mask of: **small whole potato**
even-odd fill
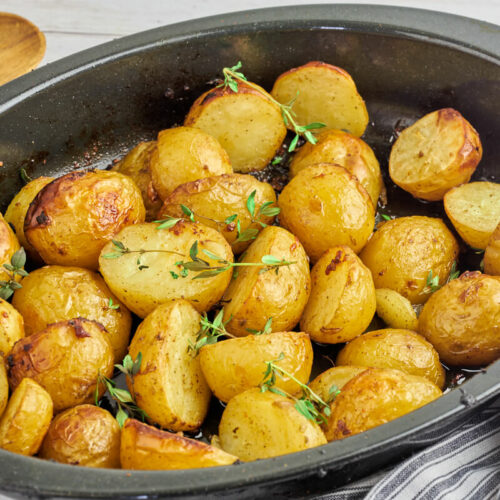
[[[132,321],[130,312],[111,292],[101,276],[95,272],[83,268],[59,266],[45,266],[30,273],[23,281],[23,288],[16,290],[11,304],[23,315],[26,335],[31,335],[44,329],[50,324],[60,321],[81,317],[99,322],[106,330],[106,335],[111,343],[114,353],[114,361],[120,363],[127,351]]]
[[[350,380],[343,388],[331,406],[331,414],[328,418],[327,427],[325,433],[328,441],[342,439],[365,431],[395,419],[427,404],[441,396],[441,390],[426,378],[407,374],[398,370],[373,368],[364,371]]]
[[[357,253],[364,247],[374,228],[375,216],[374,207],[369,195],[357,179],[344,168],[333,164],[318,164],[303,169],[286,185],[279,198],[280,220],[282,226],[290,231],[298,237],[312,261],[316,262],[329,248],[340,245],[347,245]]]
[[[51,423],[41,447],[39,457],[67,464],[103,468],[120,468],[120,428],[117,421],[107,410],[93,405],[86,404],[76,406],[58,414]]]
[[[16,389],[24,378],[29,377],[41,385],[51,395],[55,413],[80,404],[93,402],[99,374],[110,378],[113,371],[113,351],[103,326],[96,322],[80,318],[70,320],[55,323],[40,332],[19,340],[15,345],[7,360],[9,368],[9,384],[12,390]],[[103,384],[99,384],[98,393],[102,396],[105,389]]]
[[[164,201],[179,185],[206,177],[224,174],[232,173],[232,168],[226,152],[215,137],[198,128],[188,127],[177,127],[160,131],[158,135],[157,145],[151,154],[150,167],[153,185],[160,198]]]
[[[376,288],[388,288],[396,291],[405,297],[413,304],[420,304],[425,302],[433,291],[428,285],[428,278],[439,277],[439,285],[446,283],[459,251],[458,245],[453,235],[441,219],[418,216],[410,216],[391,220],[379,224],[378,228],[360,254],[360,258],[371,271]]]
[[[25,336],[25,333],[23,317],[10,303],[0,298],[0,355],[6,358],[10,353],[14,345],[17,341]]]
[[[339,352],[336,362],[337,366],[350,365],[377,368],[388,368],[397,369],[406,373],[427,378],[442,390],[445,382],[445,372],[439,360],[439,355],[432,345],[420,335],[409,330],[388,328],[368,332],[352,340]]]
[[[2,415],[6,407],[8,402],[9,392],[9,386],[8,382],[7,373],[4,360],[0,357],[0,416]]]
[[[21,248],[18,240],[14,232],[0,213],[0,281],[9,281],[11,278],[10,273],[2,266],[5,264],[10,264],[13,255]]]
[[[416,313],[410,301],[397,292],[388,288],[380,288],[375,290],[376,300],[376,314],[391,328],[397,328],[417,331],[418,327],[418,321]]]
[[[487,365],[500,357],[500,277],[486,275],[476,271],[463,273],[459,278],[451,281],[434,293],[424,306],[419,318],[419,331],[436,349],[442,361],[448,365],[465,367]]]
[[[484,272],[489,275],[500,276],[500,222],[496,228],[489,240],[488,244],[485,250],[484,257]]]
[[[122,228],[145,220],[145,210],[140,191],[130,177],[116,172],[100,171],[77,171],[66,174],[46,185],[37,195],[31,204],[25,217],[24,232],[27,239],[47,264],[85,267],[93,270],[97,269],[99,252]]]
[[[301,329],[310,335],[313,340],[317,342],[333,344],[347,342],[365,331],[374,316],[376,306],[375,289],[370,271],[350,248],[346,246],[331,247],[317,262],[311,272],[311,293],[300,322]]]

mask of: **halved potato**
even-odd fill
[[[334,366],[319,375],[309,383],[310,389],[318,395],[323,401],[328,402],[332,400],[332,404],[339,392],[351,379],[368,369],[367,367],[359,366]]]
[[[200,468],[233,464],[239,458],[225,452],[218,448],[196,440],[187,438],[180,435],[161,430],[133,419],[127,419],[122,430],[120,455],[122,468],[134,470],[170,470]]]
[[[217,139],[228,154],[235,172],[248,172],[264,169],[272,159],[284,140],[286,133],[286,128],[278,105],[273,102],[265,90],[253,84],[259,90],[239,81],[237,93],[227,87],[217,87],[202,94],[193,104],[185,120],[184,125],[200,128]]]
[[[25,333],[23,317],[11,304],[0,298],[0,355],[6,358],[10,353],[14,345],[17,341],[25,336]]]
[[[199,128],[189,127],[177,127],[160,131],[158,135],[157,146],[152,152],[150,160],[150,167],[153,185],[162,200],[172,193],[179,185],[202,178],[221,174],[232,173],[232,169],[228,155],[214,135],[210,135]]]
[[[482,148],[479,136],[469,122],[457,111],[451,108],[445,108],[427,114],[402,132],[392,147],[389,162],[389,172],[392,179],[396,184],[417,198],[433,201],[441,200],[447,191],[456,186],[468,182],[482,156]]]
[[[350,248],[345,246],[338,246],[330,249],[317,261],[311,272],[311,278],[312,284],[310,297],[302,316],[300,323],[302,330],[309,334],[314,341],[324,343],[334,344],[346,342],[363,333],[371,322],[376,309],[375,290],[372,276],[370,271]]]
[[[418,321],[416,313],[408,299],[397,292],[388,288],[380,288],[375,290],[376,300],[376,314],[391,328],[396,328],[417,331],[418,327]]]
[[[9,388],[7,374],[4,359],[0,358],[0,416],[2,415],[6,407],[8,402],[9,392]]]
[[[0,421],[0,447],[12,452],[30,456],[35,454],[39,449],[50,424],[53,414],[53,406],[50,394],[31,378],[24,378],[14,392]]]
[[[325,436],[318,425],[301,414],[295,407],[294,401],[285,397],[268,391],[263,393],[257,387],[239,394],[230,400],[223,413],[219,426],[219,438],[223,450],[237,456],[242,460],[249,461],[287,454],[321,445],[326,443]]]
[[[488,244],[485,250],[484,257],[484,272],[491,275],[500,276],[500,223],[499,223],[489,240]]]
[[[241,262],[250,263],[261,263],[262,257],[269,256],[292,263],[275,269],[266,270],[266,266],[239,267],[237,277],[232,280],[223,296],[224,310],[224,320],[227,330],[236,336],[247,336],[250,329],[262,331],[270,317],[272,320],[272,332],[290,331],[298,323],[308,299],[310,291],[310,275],[308,259],[303,247],[295,236],[282,228],[268,225],[246,251]]]
[[[127,380],[130,392],[135,395],[137,405],[147,413],[149,419],[164,428],[177,431],[198,429],[202,423],[208,410],[211,394],[200,367],[199,360],[189,348],[190,344],[195,344],[200,327],[200,315],[190,303],[184,300],[176,300],[158,306],[139,326],[129,347],[129,352],[134,360],[142,353],[141,370],[132,378]]]
[[[301,332],[278,332],[268,334],[254,335],[221,341],[214,344],[204,346],[201,350],[199,356],[201,367],[209,386],[217,398],[224,402],[228,402],[232,397],[253,387],[259,386],[263,379],[263,375],[266,370],[266,361],[272,361],[278,359],[283,352],[284,357],[275,363],[304,384],[308,382],[311,371],[313,359],[312,346],[308,335]],[[282,389],[290,394],[294,394],[301,391],[300,386],[288,377],[276,379],[276,387]]]
[[[304,125],[314,122],[324,123],[328,129],[345,130],[358,137],[363,135],[369,120],[368,113],[364,101],[358,92],[352,77],[344,69],[319,61],[312,61],[304,65],[290,70],[280,75],[275,82],[271,94],[277,101],[283,104],[287,104],[293,101],[293,108],[299,124]]]
[[[0,212],[0,280],[5,281],[10,281],[10,276],[3,266],[5,264],[10,264],[12,256],[21,248],[18,240],[14,232]]]
[[[492,234],[500,221],[500,184],[489,182],[473,182],[455,188],[447,192],[444,198],[444,205],[446,213],[457,231],[464,241],[473,248],[485,249]]]
[[[187,217],[180,205],[186,205],[193,213],[196,220],[219,231],[231,245],[234,253],[238,254],[244,251],[262,228],[261,223],[252,222],[252,218],[264,224],[272,224],[275,216],[262,215],[259,210],[263,209],[265,215],[269,209],[276,208],[276,195],[271,185],[260,181],[249,175],[237,174],[225,174],[206,178],[180,185],[166,198],[157,218],[162,218],[166,216],[179,217]],[[247,207],[247,202],[254,191],[253,197],[255,210],[253,218]],[[223,222],[229,217],[234,215],[238,216],[229,223]],[[238,236],[238,223],[240,228],[241,239]],[[270,201],[271,205],[262,206]]]

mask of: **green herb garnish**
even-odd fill
[[[0,298],[6,300],[11,297],[15,290],[22,288],[22,285],[16,281],[16,276],[22,277],[26,277],[29,273],[23,269],[26,262],[26,254],[24,248],[22,247],[12,255],[10,263],[3,264],[3,272],[8,275],[8,280],[0,280]]]

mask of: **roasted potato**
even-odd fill
[[[363,366],[375,368],[388,368],[397,369],[406,373],[427,378],[442,390],[445,382],[445,372],[440,363],[438,354],[434,347],[420,335],[409,330],[388,328],[380,330],[371,331],[352,340],[337,355],[336,365],[341,366],[346,365]]]
[[[81,317],[99,322],[106,330],[105,334],[110,342],[113,349],[115,362],[120,362],[126,353],[131,329],[131,315],[127,308],[113,295],[100,275],[87,269],[75,267],[53,266],[46,266],[32,272],[23,281],[23,287],[15,292],[12,302],[13,306],[23,315],[26,335],[31,335],[44,329],[50,324],[60,321]]]
[[[374,316],[376,306],[375,289],[370,271],[350,248],[346,246],[337,246],[330,249],[317,261],[311,272],[311,293],[300,322],[301,329],[310,335],[312,339],[318,342],[332,344],[347,342],[365,331]]]
[[[268,165],[281,145],[286,135],[286,130],[279,106],[274,102],[265,90],[254,84],[238,83],[237,93],[227,87],[217,87],[204,93],[194,102],[185,119],[184,125],[199,128],[218,139],[228,154],[235,172],[241,172],[245,173],[262,169]]]
[[[296,409],[294,401],[285,397],[268,391],[263,393],[257,387],[239,394],[230,400],[223,413],[219,426],[219,433],[220,443],[224,451],[237,456],[244,461],[249,461],[291,453],[321,445],[326,443],[325,437],[319,426],[314,422],[308,419]]]
[[[142,353],[141,370],[132,378],[127,380],[131,394],[135,394],[137,405],[147,413],[149,419],[163,427],[174,431],[195,430],[199,428],[206,415],[211,396],[210,390],[202,373],[199,360],[189,348],[190,344],[195,344],[200,327],[200,315],[190,303],[184,300],[176,300],[160,305],[139,325],[129,348],[130,354],[134,360]]]
[[[24,378],[13,393],[5,411],[0,420],[0,448],[24,455],[34,455],[39,449],[50,424],[53,414],[53,405],[49,393],[36,382],[29,378]]]
[[[476,249],[485,249],[492,234],[500,221],[500,184],[489,182],[473,182],[455,188],[447,192],[444,198],[445,211],[456,230],[466,243]]]
[[[303,169],[294,177],[281,193],[278,204],[281,209],[280,224],[298,237],[312,261],[316,262],[329,248],[339,245],[348,245],[357,253],[364,247],[374,228],[375,214],[374,207],[369,195],[355,177],[350,174],[342,167],[329,164],[320,164]]]
[[[440,389],[426,378],[407,374],[398,370],[373,368],[362,372],[350,380],[342,389],[331,406],[331,414],[328,419],[326,434],[328,441],[336,440],[360,433],[390,421],[419,408],[438,398],[442,394]]]
[[[251,388],[259,386],[263,379],[263,375],[266,370],[266,361],[277,360],[283,352],[283,358],[275,363],[304,384],[308,382],[311,371],[313,359],[313,353],[309,336],[301,332],[279,332],[266,334],[253,335],[221,341],[214,344],[204,346],[199,353],[200,364],[207,383],[217,398],[224,402],[228,402],[234,396]],[[287,376],[276,380],[275,386],[291,394],[300,392],[300,386]]]
[[[0,416],[2,415],[6,407],[8,402],[9,392],[9,388],[7,374],[4,359],[0,357]]]
[[[136,146],[119,162],[113,166],[112,170],[131,177],[141,192],[146,211],[146,221],[156,220],[156,216],[161,206],[162,202],[153,186],[151,175],[150,165],[151,153],[155,150],[157,145],[156,141],[140,142],[137,146]]]
[[[410,301],[399,293],[388,288],[380,288],[375,290],[376,300],[376,313],[386,324],[390,328],[406,329],[408,330],[417,331],[418,327],[418,321],[416,313]]]
[[[259,181],[250,175],[236,174],[225,174],[219,176],[209,177],[181,185],[175,189],[171,195],[167,197],[159,214],[159,219],[167,216],[178,217],[187,217],[180,205],[188,207],[193,213],[196,220],[219,231],[232,247],[233,253],[238,254],[246,249],[262,228],[262,224],[266,225],[272,224],[274,217],[266,214],[277,212],[276,201],[276,195],[271,185]],[[253,200],[254,214],[250,213],[247,205],[248,199]],[[228,218],[232,219],[227,223],[223,222]],[[263,224],[252,222],[253,219]]]
[[[419,331],[435,348],[439,354],[442,361],[448,365],[465,367],[486,365],[500,357],[500,277],[484,275],[477,271],[464,273],[457,279],[453,280],[434,293],[424,306],[419,318]]]
[[[479,136],[469,122],[457,111],[451,108],[444,108],[428,114],[406,129],[402,131],[392,148],[389,161],[389,172],[393,182],[417,198],[433,201],[442,200],[446,192],[455,186],[468,182],[482,156],[482,148]]]
[[[25,377],[31,378],[40,384],[50,395],[56,412],[84,403],[93,402],[96,391],[98,373],[109,378],[113,371],[113,351],[103,326],[96,322],[80,318],[49,325],[45,330],[19,340],[15,345],[7,360],[9,367],[9,384],[12,390],[16,389]],[[99,384],[98,396],[104,394],[104,384]]]
[[[349,133],[339,130],[327,130],[318,134],[316,144],[306,142],[295,154],[290,164],[290,176],[293,177],[306,167],[321,163],[332,163],[343,167],[350,173],[354,175],[369,194],[373,204],[376,205],[383,186],[383,182],[379,164],[371,148],[363,140]]]
[[[500,223],[499,223],[491,236],[487,246],[485,250],[484,257],[484,272],[489,275],[500,276]]]
[[[98,264],[98,257],[101,250],[122,228],[145,220],[145,210],[140,191],[129,177],[117,172],[101,171],[77,171],[66,174],[46,185],[37,195],[31,204],[25,217],[24,232],[27,239],[47,264],[55,264],[96,269]]]
[[[172,193],[179,185],[206,177],[229,173],[233,172],[228,155],[216,138],[200,129],[191,127],[177,127],[160,131],[158,135],[157,147],[152,152],[150,162],[151,175],[154,188],[162,200]]]
[[[360,254],[361,261],[371,270],[376,288],[388,288],[396,291],[405,297],[413,304],[420,304],[425,302],[433,291],[428,283],[429,279],[439,278],[438,286],[446,283],[459,251],[458,245],[453,235],[441,219],[418,216],[411,216],[395,219],[381,223]]]
[[[322,400],[326,402],[335,400],[339,390],[340,390],[353,378],[369,368],[361,366],[335,366],[318,375],[316,378],[309,383],[310,389],[318,395]]]
[[[358,137],[363,135],[369,120],[368,113],[364,101],[358,92],[354,81],[346,71],[338,67],[319,61],[312,61],[304,65],[287,71],[279,76],[274,84],[271,94],[276,100],[283,104],[293,103],[293,109],[298,123],[305,125],[316,122],[324,123],[328,129],[345,130]]]
[[[42,445],[39,457],[67,464],[103,468],[120,468],[120,437],[121,431],[117,421],[107,410],[93,405],[86,404],[73,407],[57,415],[51,423]]]
[[[207,311],[218,302],[231,280],[231,270],[203,279],[192,279],[201,272],[191,271],[183,277],[183,268],[178,262],[190,262],[190,250],[197,241],[198,256],[213,266],[223,265],[205,254],[204,249],[229,262],[233,262],[233,255],[229,245],[221,234],[215,230],[200,224],[182,220],[169,229],[158,229],[158,225],[153,223],[138,224],[126,228],[115,236],[115,242],[119,242],[127,251],[123,253],[115,243],[110,243],[103,248],[99,261],[101,273],[112,292],[133,312],[143,318],[161,304],[172,299],[183,298],[191,302],[199,312]]]
[[[277,259],[292,263],[278,268],[265,270],[265,266],[244,266],[239,268],[236,278],[232,280],[223,296],[224,310],[224,320],[227,330],[236,336],[247,336],[250,329],[262,331],[270,317],[272,320],[272,332],[290,331],[298,323],[308,299],[310,291],[310,275],[308,259],[304,250],[297,238],[283,228],[268,225],[246,251],[241,263],[262,263],[262,258],[272,256]]]
[[[17,237],[20,244],[25,250],[30,259],[40,263],[42,260],[38,253],[27,240],[24,233],[24,225],[26,214],[31,203],[41,189],[55,179],[51,177],[40,177],[31,181],[22,188],[11,201],[5,213],[5,221],[13,226]]]
[[[0,355],[6,358],[10,353],[14,345],[17,341],[25,336],[24,322],[21,314],[11,304],[0,298]]]
[[[20,249],[20,244],[15,234],[9,225],[4,219],[0,212],[0,281],[9,281],[11,278],[10,273],[7,272],[3,266],[5,264],[10,264],[12,256]]]

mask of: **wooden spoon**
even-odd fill
[[[45,36],[36,26],[29,21],[21,17],[14,14],[0,12],[0,85],[20,76],[36,67],[40,62],[45,54],[46,46]]]

